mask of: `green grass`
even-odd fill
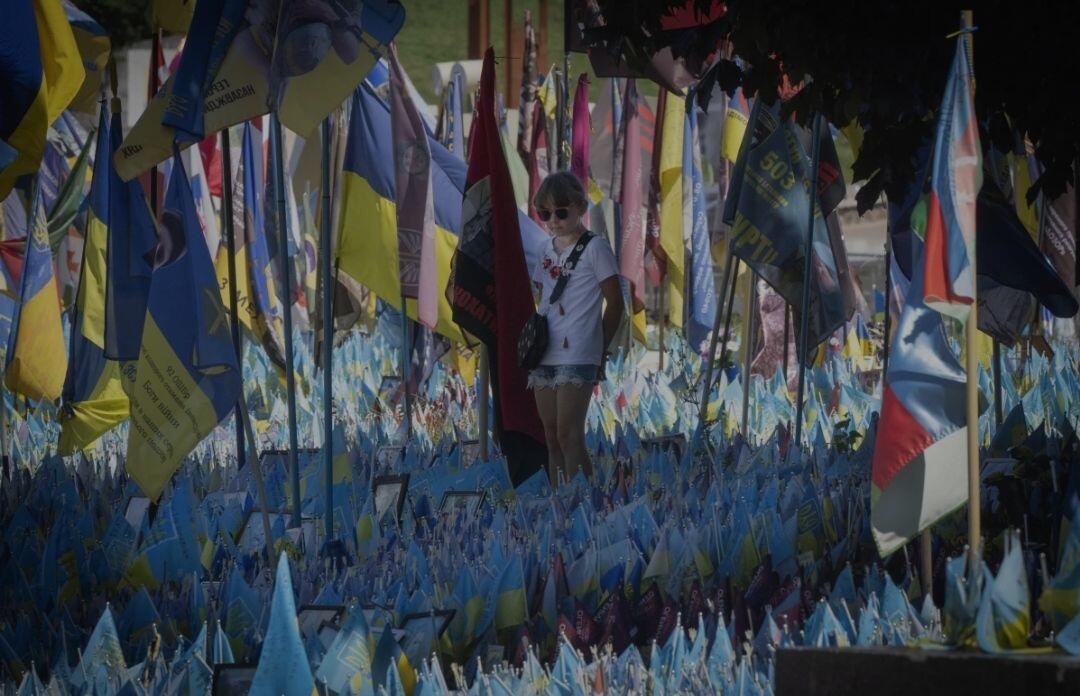
[[[406,0],[406,21],[397,38],[398,53],[403,65],[420,92],[434,107],[437,103],[432,84],[433,66],[438,62],[468,59],[468,0]],[[519,33],[523,25],[525,9],[531,10],[538,41],[542,32],[546,32],[548,44],[548,62],[561,61],[564,41],[563,22],[563,3],[559,0],[548,0],[548,27],[539,27],[538,0],[514,0],[514,26]],[[504,3],[499,0],[490,0],[490,39],[497,57],[498,86],[501,92],[504,82],[503,71],[509,66],[515,76],[515,90],[520,84],[521,58],[518,54],[506,61],[506,46],[504,24]],[[589,72],[594,96],[597,83],[584,54],[570,54],[570,72],[573,79],[583,71]],[[545,74],[551,65],[542,65],[537,70]]]

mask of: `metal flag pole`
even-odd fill
[[[280,265],[282,305],[284,332],[285,366],[289,444],[289,459],[292,487],[292,527],[301,526],[300,478],[298,462],[298,438],[297,431],[294,357],[291,312],[293,291],[285,199],[285,182],[281,125],[276,109],[270,113],[270,146],[272,161],[272,175],[276,197],[276,216]]]
[[[725,265],[723,279],[720,289],[721,294],[717,302],[711,334],[701,399],[699,406],[699,432],[703,431],[708,414],[707,410],[710,397],[715,363],[715,357],[719,336],[720,325],[726,297],[735,259],[734,255],[729,253]]]
[[[785,383],[787,379],[789,360],[789,347],[791,322],[790,307],[785,299],[784,304],[784,325],[783,344],[784,348],[783,357],[783,374]]]
[[[229,306],[231,321],[233,347],[236,354],[239,373],[243,386],[243,361],[238,302],[237,270],[235,257],[236,251],[234,224],[233,191],[230,133],[229,128],[224,128],[221,132],[222,164],[222,221],[226,235],[229,289]],[[235,410],[236,452],[238,467],[242,466],[245,459],[245,441],[240,402],[245,398],[242,385]]]
[[[748,286],[744,304],[743,388],[740,423],[744,439],[749,441],[748,413],[750,392],[752,385],[750,370],[753,357],[752,347],[756,336],[756,314],[754,310],[754,304],[756,292],[756,275],[748,268]]]
[[[404,408],[403,419],[405,427],[405,442],[407,443],[411,436],[411,422],[412,400],[408,384],[408,371],[411,349],[409,338],[409,319],[407,313],[406,296],[401,294],[401,323],[402,341],[401,364],[401,382],[403,389]]]
[[[268,501],[259,463],[258,450],[245,399],[241,398],[238,402],[244,431],[248,440],[248,460],[256,486],[256,493],[258,497],[266,544],[268,562],[272,563],[274,558],[272,533],[268,513]]]
[[[995,427],[1000,428],[1003,421],[1003,410],[1001,381],[1002,377],[1001,372],[1001,358],[1000,343],[995,339],[993,342],[993,349],[992,360],[994,397],[995,413]]]
[[[666,303],[665,292],[666,278],[661,280],[658,296],[658,350],[659,354],[658,363],[658,369],[662,372],[664,368],[665,348]]]
[[[815,113],[811,123],[813,128],[809,194],[807,235],[804,250],[804,264],[803,293],[801,310],[799,340],[799,350],[796,357],[799,362],[794,443],[799,449],[803,445],[801,440],[805,389],[806,358],[808,350],[809,312],[810,306],[810,281],[812,266],[814,227],[817,199],[818,172],[820,152],[820,113]]]
[[[722,371],[725,367],[729,345],[731,324],[732,320],[734,300],[735,299],[740,259],[735,257],[733,263],[731,276],[727,298],[727,303],[720,357],[720,368]]]
[[[322,197],[320,245],[320,271],[322,278],[322,331],[323,409],[323,439],[322,452],[325,482],[325,533],[327,542],[333,538],[333,424],[332,355],[334,323],[333,316],[333,296],[331,278],[331,202],[330,179],[330,140],[331,134],[330,117],[322,121],[322,144],[321,175]]]
[[[488,422],[489,400],[489,368],[490,370],[487,344],[480,344],[478,374],[476,382],[477,394],[477,413],[479,448],[482,461],[488,461],[489,455],[489,426]]]

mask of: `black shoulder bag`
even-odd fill
[[[523,327],[517,341],[518,362],[520,367],[529,370],[536,368],[540,363],[547,349],[549,340],[549,330],[547,316],[536,311],[527,321]],[[593,235],[587,232],[580,237],[565,263],[564,267],[568,272],[574,269]],[[568,275],[561,275],[553,288],[548,302],[549,308],[559,300],[569,280]]]

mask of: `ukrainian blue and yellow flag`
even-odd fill
[[[9,335],[5,371],[5,386],[12,391],[23,395],[32,401],[60,399],[67,367],[67,360],[60,314],[60,307],[49,242],[46,216],[40,185],[35,185],[31,208],[32,222],[26,241],[26,248],[20,283],[19,302],[16,306]]]
[[[344,161],[339,240],[337,251],[339,271],[368,288],[386,302],[400,309],[401,293],[399,272],[397,219],[395,201],[395,168],[389,108],[365,83],[354,91],[349,138]],[[450,263],[456,249],[461,225],[461,209],[466,173],[465,164],[429,134],[428,138],[432,161],[431,174],[435,215],[437,288],[446,288],[450,275]],[[462,331],[453,321],[451,307],[443,292],[438,295],[438,316],[435,331],[453,341],[464,342]],[[407,315],[417,320],[417,302],[407,299]]]
[[[126,453],[128,472],[149,498],[156,499],[185,456],[231,412],[240,394],[240,378],[227,315],[223,306],[211,259],[199,225],[189,181],[178,152],[173,157],[173,170],[161,217],[161,236],[155,256],[134,388],[131,395],[131,425]]]
[[[64,405],[60,413],[61,433],[59,441],[59,454],[67,455],[84,448],[128,416],[128,400],[123,388],[119,363],[105,358],[105,331],[106,257],[109,232],[109,189],[113,182],[111,171],[110,129],[106,116],[107,107],[102,104],[96,141],[96,151],[81,273],[73,318],[70,359],[63,394]]]
[[[4,146],[0,150],[13,150],[15,154],[10,164],[0,168],[0,200],[6,198],[17,177],[37,171],[44,153],[46,135],[49,125],[66,109],[78,92],[85,78],[85,72],[72,30],[59,0],[13,0],[4,3],[3,20],[0,24],[0,88],[0,141]]]
[[[111,50],[111,42],[103,27],[90,16],[78,8],[68,0],[63,0],[63,8],[72,30],[85,72],[85,78],[80,89],[69,105],[70,109],[90,114],[95,113],[102,81]]]
[[[244,190],[244,234],[243,259],[238,258],[242,250],[238,250],[237,270],[240,274],[241,260],[247,272],[246,305],[241,306],[245,310],[243,318],[250,322],[249,327],[266,351],[271,362],[280,369],[284,371],[284,315],[279,293],[275,285],[275,274],[268,246],[263,218],[263,206],[259,197],[263,191],[260,162],[255,156],[257,149],[254,130],[249,123],[245,123],[242,145],[242,155]]]
[[[114,98],[112,120],[109,135],[112,155],[106,174],[109,178],[108,193],[108,226],[106,260],[104,352],[106,359],[132,363],[139,359],[141,341],[152,272],[152,253],[158,242],[155,222],[141,184],[138,178],[124,182],[115,169],[115,155],[123,140],[119,101]],[[134,377],[134,364],[124,371],[126,378],[125,385],[129,386]]]

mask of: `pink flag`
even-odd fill
[[[391,43],[389,52],[390,72],[390,108],[395,170],[395,195],[398,229],[398,245],[401,294],[403,298],[416,298],[418,302],[418,319],[429,328],[434,328],[437,321],[437,299],[434,236],[434,213],[430,166],[431,157],[424,123],[408,93],[403,70],[398,62],[395,45]]]
[[[622,235],[619,255],[620,273],[630,284],[634,313],[645,307],[644,226],[642,200],[642,161],[640,144],[639,101],[634,78],[629,78],[625,88],[622,118],[619,137],[622,142],[621,153],[621,184],[619,190]]]
[[[579,78],[573,104],[571,170],[588,190],[588,182],[589,142],[591,125],[589,107],[589,84],[587,74],[583,72]]]

